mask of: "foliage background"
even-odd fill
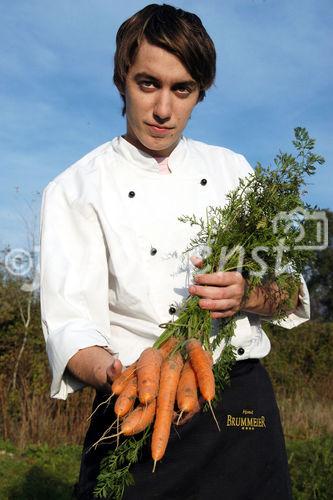
[[[39,298],[36,292],[26,292],[21,289],[26,280],[12,276],[6,271],[4,261],[9,249],[4,249],[0,272],[0,402],[1,406],[0,423],[0,498],[21,499],[70,498],[78,473],[81,448],[94,394],[89,387],[73,395],[65,401],[51,400],[49,396],[50,376],[40,322]],[[332,271],[333,256],[332,235],[332,213],[328,210],[330,248],[318,253],[306,271],[306,275],[313,305],[313,320],[291,330],[286,330],[267,323],[265,327],[272,344],[271,354],[264,359],[264,363],[270,373],[277,397],[285,433],[295,499],[329,499],[333,488],[333,422],[332,418],[333,400],[333,330],[332,305],[333,298]],[[17,376],[14,384],[13,375],[25,335],[26,341],[17,369]],[[29,300],[31,321],[27,323]]]
[[[1,409],[0,429],[4,439],[9,439],[20,448],[31,443],[45,443],[56,445],[64,441],[73,444],[80,444],[85,426],[81,415],[89,407],[93,393],[89,388],[73,395],[65,401],[50,400],[49,396],[50,376],[43,335],[41,329],[40,308],[38,291],[27,292],[21,289],[34,277],[19,278],[6,271],[5,258],[10,249],[3,249],[0,265],[0,384]],[[285,399],[307,396],[306,400],[315,395],[324,402],[329,400],[332,393],[332,370],[330,362],[332,358],[333,308],[331,307],[333,299],[333,213],[327,209],[329,224],[329,247],[325,250],[319,251],[306,270],[306,276],[311,298],[311,321],[291,330],[286,330],[266,323],[265,328],[271,340],[272,348],[270,355],[264,359],[277,393]],[[27,338],[18,366],[16,383],[13,383],[13,373],[23,341],[25,331]],[[24,323],[30,305],[30,320],[28,326]],[[48,419],[51,418],[54,432],[50,433]],[[54,427],[59,424],[59,430]]]

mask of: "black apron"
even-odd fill
[[[136,485],[126,488],[123,500],[208,500],[212,499],[235,500],[287,500],[292,499],[286,452],[279,414],[271,383],[266,370],[258,360],[246,360],[235,363],[231,373],[231,384],[223,392],[215,410],[221,431],[219,432],[210,412],[200,412],[182,427],[173,428],[165,455],[153,474],[149,445],[144,451],[140,461],[131,468]],[[81,500],[92,499],[100,462],[112,445],[100,445],[96,450],[85,452],[96,442],[103,432],[115,419],[111,404],[106,413],[103,405],[95,414],[86,436],[82,458],[79,482],[76,486],[76,499]],[[97,394],[94,404],[94,408],[106,397]]]

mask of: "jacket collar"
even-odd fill
[[[112,147],[115,153],[123,158],[127,161],[139,168],[152,173],[160,174],[158,164],[154,157],[151,156],[130,143],[120,135],[112,140]],[[180,168],[180,173],[188,153],[188,140],[182,135],[177,145],[168,158],[168,165],[172,173],[177,172]]]

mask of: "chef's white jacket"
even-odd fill
[[[159,325],[173,319],[174,310],[188,294],[194,268],[184,251],[197,229],[177,220],[182,215],[206,216],[206,207],[226,204],[226,194],[238,184],[240,178],[249,174],[251,168],[243,156],[224,148],[209,145],[183,137],[169,157],[170,175],[160,175],[156,160],[127,142],[124,138],[118,137],[94,150],[59,175],[46,186],[43,195],[41,221],[41,306],[42,324],[52,375],[51,396],[62,399],[84,385],[65,371],[68,360],[80,349],[95,345],[108,347],[118,354],[124,366],[133,362],[146,347],[151,346],[162,331]],[[270,351],[270,342],[260,325],[260,318],[255,315],[243,315],[237,322],[236,332],[232,342],[237,350],[237,359],[262,358]],[[299,308],[283,322],[283,326],[291,328],[309,319],[309,298],[306,286],[302,286]]]

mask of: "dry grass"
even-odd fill
[[[309,439],[327,435],[333,435],[333,382],[332,375],[318,380],[314,384],[309,380],[307,384],[300,388],[295,387],[294,391],[284,391],[281,387],[276,390],[277,399],[280,410],[283,427],[287,439]]]
[[[49,394],[45,392],[39,394],[30,392],[24,382],[20,384],[18,392],[9,394],[6,387],[0,382],[1,426],[3,440],[8,440],[21,449],[32,443],[39,444],[44,443],[50,446],[58,446],[62,444],[82,444],[88,425],[87,418],[90,414],[94,395],[94,391],[89,388],[72,395],[65,401],[50,399]]]
[[[50,399],[49,394],[49,375],[47,371],[42,370],[36,374],[36,381],[22,375],[28,371],[22,370],[17,379],[17,390],[8,389],[10,382],[10,370],[0,376],[0,427],[1,437],[22,449],[29,444],[46,444],[50,446],[57,446],[65,444],[82,444],[89,424],[87,419],[91,412],[94,395],[94,390],[87,388],[70,396],[66,401]],[[272,376],[285,434],[288,440],[298,439],[305,440],[322,436],[333,435],[333,372],[324,369],[328,362],[324,362],[314,371],[312,376],[308,374],[302,365],[299,369],[291,370],[292,366],[288,363],[277,367],[273,372]],[[283,375],[279,381],[277,375]]]
[[[285,435],[287,439],[309,439],[326,435],[333,435],[333,404],[332,400],[320,398],[315,394],[308,395],[304,390],[304,393],[297,393],[288,397],[282,394],[278,395],[278,402],[280,410],[282,423]]]
[[[8,440],[20,448],[32,443],[40,444],[45,442],[50,446],[57,446],[61,444],[82,444],[88,425],[87,418],[90,414],[94,393],[92,389],[86,389],[70,396],[67,401],[52,400],[46,392],[39,394],[31,393],[28,386],[21,380],[20,389],[17,393],[9,395],[0,380],[1,423],[3,439]],[[304,389],[288,396],[282,389],[277,389],[277,398],[286,439],[309,439],[325,435],[333,435],[333,402],[330,390],[330,384],[322,384],[320,388],[320,394],[316,391],[309,391]]]

